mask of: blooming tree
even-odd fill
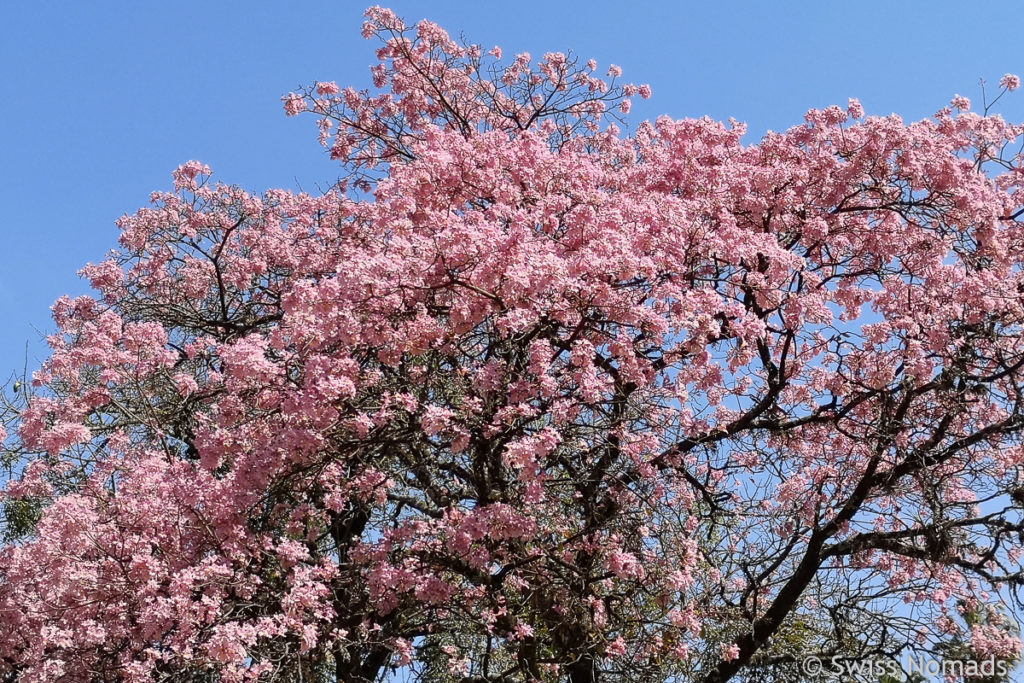
[[[209,167],[191,161],[174,172],[174,191],[154,193],[150,206],[120,220],[120,249],[82,271],[98,293],[55,303],[51,358],[11,400],[3,437],[14,475],[3,493],[9,541],[0,554],[0,673],[13,681],[375,681],[399,670],[429,681],[654,681],[799,680],[794,666],[806,654],[854,661],[911,651],[1016,658],[1022,648],[1014,627],[1024,542],[1024,159],[1009,146],[1024,130],[957,98],[928,121],[866,116],[858,103],[808,112],[804,123],[746,145],[742,125],[662,117],[624,134],[621,117],[651,90],[568,54],[515,55],[455,42],[432,22],[408,27],[388,9],[372,8],[363,35],[381,40],[371,91],[322,82],[283,98],[287,114],[311,112],[343,178],[317,196],[274,189],[259,195],[212,181]],[[1002,93],[1020,85],[1008,74]]]

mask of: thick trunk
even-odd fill
[[[595,683],[599,680],[595,661],[593,657],[589,655],[583,655],[578,660],[568,667],[568,683]]]
[[[382,668],[386,664],[391,653],[385,648],[378,647],[366,653],[361,658],[357,652],[348,651],[350,659],[346,660],[343,652],[339,649],[335,664],[335,680],[339,683],[374,683],[378,678]]]

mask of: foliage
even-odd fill
[[[120,248],[83,272],[98,294],[56,302],[52,355],[27,391],[13,395],[6,449],[20,459],[4,496],[11,540],[0,553],[0,668],[10,680],[373,681],[397,670],[429,681],[789,681],[803,655],[865,659],[910,651],[943,653],[952,641],[978,655],[1017,659],[1022,646],[1010,618],[969,623],[957,606],[1020,605],[1022,522],[1024,315],[1024,160],[1007,149],[1023,130],[958,98],[928,121],[866,116],[858,103],[808,112],[804,123],[744,145],[742,125],[662,117],[624,134],[621,117],[649,90],[566,54],[513,57],[458,43],[429,21],[408,28],[391,11],[372,8],[363,34],[381,41],[372,91],[321,83],[283,98],[287,114],[314,113],[322,142],[345,169],[336,187],[317,195],[270,190],[258,196],[211,180],[209,167],[191,161],[174,172],[174,189],[120,222]]]

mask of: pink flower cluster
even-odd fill
[[[22,537],[0,549],[0,675],[32,681],[219,677],[223,681],[296,680],[314,668],[351,681],[414,663],[426,648],[455,675],[469,676],[486,657],[555,681],[575,666],[635,667],[653,678],[689,666],[731,677],[765,646],[727,635],[796,624],[830,648],[831,630],[811,631],[837,614],[859,618],[898,594],[920,608],[922,630],[894,622],[891,636],[912,641],[969,632],[976,652],[1018,657],[1022,646],[1006,622],[963,627],[952,605],[996,600],[1019,558],[1021,367],[1024,363],[1024,157],[987,162],[1024,131],[957,98],[930,121],[868,116],[858,101],[808,112],[801,124],[746,145],[741,124],[661,117],[626,135],[615,124],[650,87],[616,83],[622,72],[556,52],[501,61],[503,52],[460,43],[430,21],[409,27],[390,10],[371,8],[362,32],[381,41],[372,92],[321,81],[284,99],[287,115],[310,111],[345,178],[325,193],[249,192],[210,180],[210,168],[190,161],[173,172],[173,189],[120,221],[120,248],[83,272],[97,293],[55,303],[51,354],[3,441],[24,458],[3,495],[6,505],[39,513]],[[978,505],[1006,500],[1003,518]]]

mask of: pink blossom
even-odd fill
[[[528,624],[520,622],[514,627],[512,638],[515,640],[523,640],[533,635],[535,630]]]
[[[197,177],[201,175],[209,175],[211,172],[210,167],[197,161],[190,161],[178,167],[174,174],[175,188],[194,190],[198,188],[198,184]]]
[[[862,118],[865,112],[859,100],[855,98],[850,98],[848,104],[847,112],[850,118]]]
[[[428,406],[420,422],[424,432],[429,436],[435,436],[443,430],[449,425],[454,414],[451,410],[434,406]]]
[[[326,82],[318,82],[316,85],[316,90],[319,95],[331,95],[338,94],[340,90],[336,82],[332,81],[328,81]]]
[[[626,131],[613,124],[651,90],[553,51],[534,62],[526,52],[500,67],[428,20],[409,27],[390,9],[371,7],[363,31],[378,43],[369,81],[348,88],[322,80],[283,98],[287,115],[310,111],[317,137],[341,168],[327,190],[250,192],[214,178],[201,162],[184,163],[142,209],[120,218],[116,251],[82,271],[96,292],[55,301],[46,359],[25,391],[10,389],[0,432],[10,476],[3,494],[9,540],[0,551],[0,677],[33,681],[298,678],[329,671],[338,679],[381,678],[430,656],[459,679],[482,671],[481,638],[488,638],[491,662],[555,681],[585,657],[613,676],[629,667],[652,681],[686,670],[746,677],[795,619],[850,628],[868,621],[886,626],[884,643],[869,629],[839,655],[954,636],[979,654],[1016,659],[1023,647],[1003,603],[1024,547],[1014,530],[1019,523],[1021,332],[1024,327],[1024,159],[991,156],[1020,136],[1020,126],[971,112],[964,97],[926,121],[866,116],[858,101],[810,110],[793,125],[751,141],[738,122],[661,117]],[[743,610],[779,616],[779,628],[742,650],[736,642]],[[871,597],[883,594],[915,606],[895,620]]]
[[[606,645],[605,651],[608,656],[612,657],[616,657],[625,655],[627,651],[624,639],[620,636]]]
[[[609,570],[621,578],[628,578],[643,579],[645,575],[645,571],[635,555],[627,552],[616,551],[609,554],[608,561]]]
[[[284,105],[286,115],[293,116],[298,114],[308,109],[307,101],[300,95],[294,93],[290,93],[282,98]]]

